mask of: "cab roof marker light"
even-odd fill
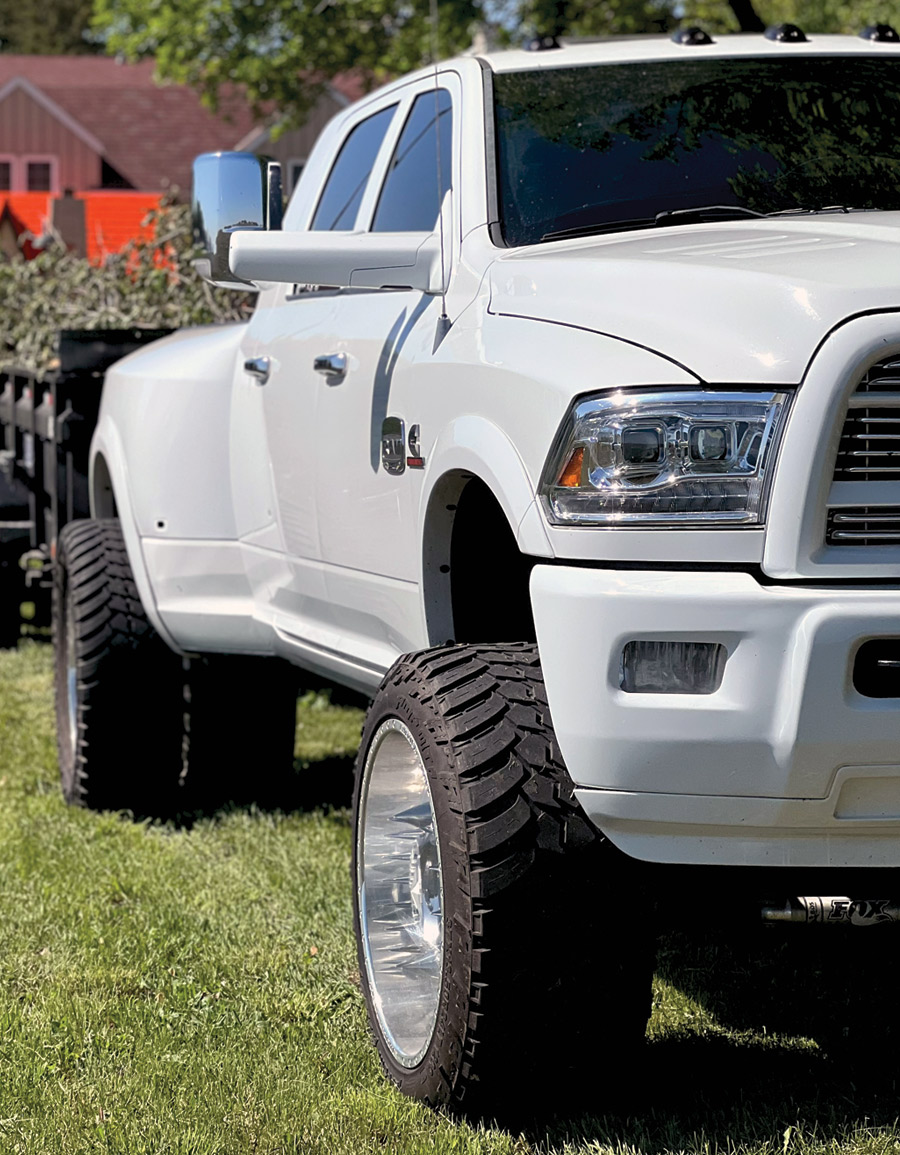
[[[867,26],[859,33],[859,37],[865,40],[873,42],[894,43],[900,43],[900,35],[891,25],[882,23]]]
[[[796,25],[789,23],[783,23],[766,28],[765,38],[772,41],[783,43],[807,43],[808,39],[804,32]]]
[[[704,30],[697,26],[691,26],[677,29],[671,38],[674,43],[682,46],[691,47],[707,46],[715,43],[712,37]]]
[[[526,41],[523,46],[525,51],[536,52],[559,49],[561,45],[555,36],[536,36]]]

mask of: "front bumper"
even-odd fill
[[[551,710],[563,757],[587,814],[618,847],[637,858],[660,862],[809,866],[900,866],[900,698],[865,698],[852,687],[853,661],[861,643],[872,638],[897,638],[900,658],[900,588],[835,589],[762,586],[748,574],[611,570],[539,565],[533,570],[531,587],[538,641]],[[642,639],[717,642],[729,653],[720,689],[711,695],[626,694],[619,686],[621,655],[627,642]]]

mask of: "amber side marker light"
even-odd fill
[[[584,447],[578,447],[573,452],[568,462],[562,471],[558,480],[557,485],[561,487],[575,488],[580,487],[583,467]]]

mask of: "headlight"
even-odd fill
[[[621,525],[648,523],[681,526],[754,525],[764,521],[768,483],[790,399],[786,392],[666,391],[620,391],[579,401],[567,422],[543,477],[542,492],[551,521],[560,524]]]

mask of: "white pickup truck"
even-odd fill
[[[63,791],[70,802],[152,814],[248,795],[291,752],[297,668],[371,697],[358,763],[353,870],[362,986],[383,1067],[403,1091],[433,1104],[488,1108],[505,1089],[602,1074],[643,1034],[650,1003],[652,904],[643,894],[681,863],[758,901],[757,917],[849,923],[894,922],[900,843],[900,36],[885,25],[857,37],[810,36],[787,27],[714,41],[702,32],[459,58],[391,84],[341,113],[322,134],[281,223],[278,169],[243,153],[199,158],[194,208],[211,281],[260,290],[249,324],[179,333],[122,360],[108,375],[91,457],[92,517],[63,532],[56,565],[57,702]]]

